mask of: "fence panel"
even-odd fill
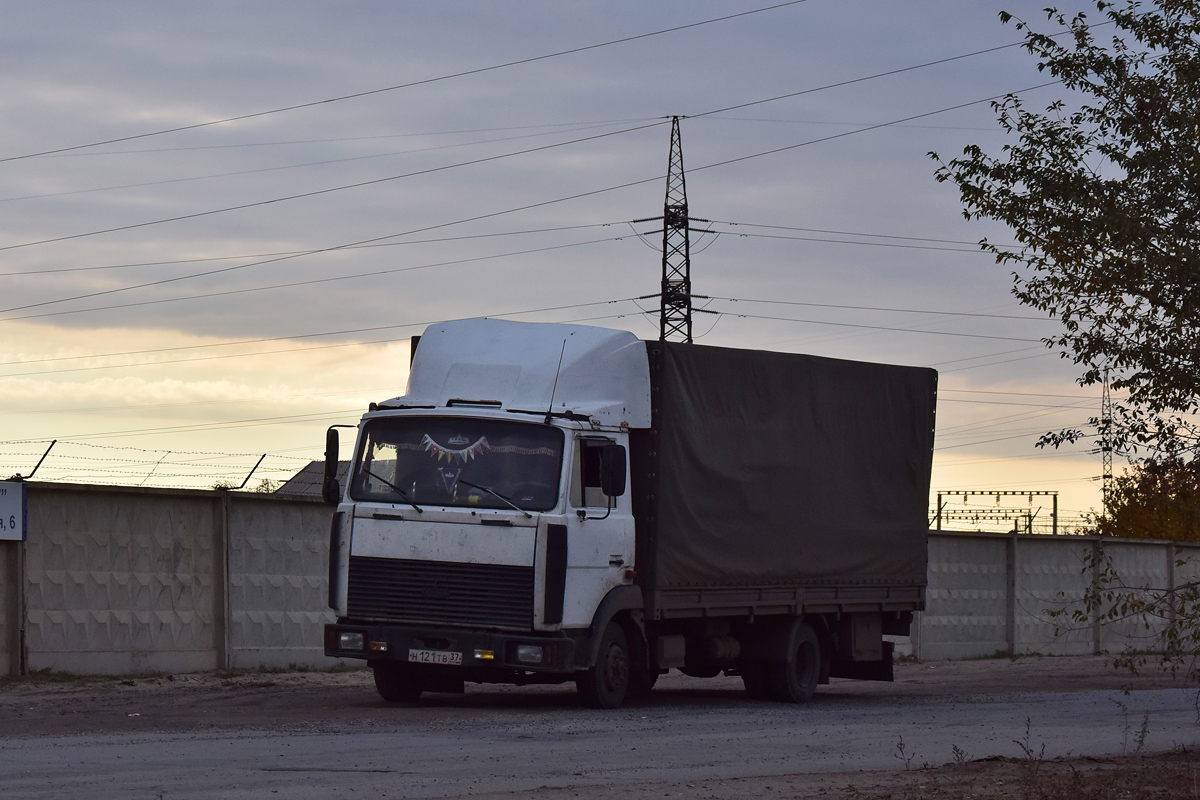
[[[219,631],[215,585],[218,573],[215,504],[206,493],[40,485],[29,493],[26,553],[27,643],[29,668],[88,673],[203,670],[218,667],[216,643]]]
[[[929,538],[927,610],[919,616],[919,657],[929,659],[966,658],[990,655],[1006,648],[1006,543],[1003,537],[938,535]]]
[[[1173,556],[1174,546],[1157,543],[1136,543],[1125,541],[1104,544],[1103,553],[1110,560],[1119,582],[1118,592],[1125,594],[1131,593],[1149,598],[1169,589],[1171,570],[1169,561]],[[1098,627],[1099,646],[1102,651],[1118,652],[1130,647],[1142,650],[1154,649],[1160,646],[1160,640],[1167,623],[1166,619],[1152,616],[1133,615],[1104,623]]]
[[[312,667],[329,667],[338,662],[323,655],[323,624],[336,620],[327,606],[327,555],[332,510],[319,502],[291,501],[248,495],[229,495],[230,569],[230,666],[242,667],[302,665]]]
[[[1036,653],[1044,655],[1071,655],[1088,654],[1093,651],[1093,628],[1089,621],[1073,621],[1070,616],[1072,612],[1083,608],[1083,599],[1091,584],[1091,574],[1085,571],[1086,559],[1092,548],[1090,539],[1066,536],[1054,537],[1032,535],[1018,538],[1015,557],[1014,649],[1019,653]],[[1066,611],[1066,616],[1055,618],[1050,616],[1051,611]]]

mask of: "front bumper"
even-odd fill
[[[568,675],[574,672],[575,641],[565,635],[508,632],[416,626],[412,624],[342,621],[324,626],[324,655],[336,658],[361,658],[373,663],[384,662],[420,663],[423,669],[442,669],[461,672],[465,680],[485,681],[506,681],[531,673]],[[449,663],[455,653],[460,659],[460,663]],[[420,660],[434,658],[439,661]]]

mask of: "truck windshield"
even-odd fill
[[[410,417],[368,421],[349,493],[354,500],[486,508],[511,508],[498,494],[525,511],[546,511],[556,506],[564,443],[563,433],[554,427],[525,423],[472,418],[432,418]],[[399,496],[397,488],[408,497]]]

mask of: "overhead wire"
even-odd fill
[[[889,234],[882,234],[853,231],[767,224],[719,220],[708,220],[712,224],[718,224],[742,227],[750,227],[836,235],[853,236],[933,243],[973,245],[979,246],[979,241],[973,241]]]
[[[351,246],[372,243],[484,219],[500,216],[600,194],[662,180],[664,176],[655,176],[567,196],[488,213],[462,219],[427,226],[407,231],[310,251],[305,251],[302,255],[308,255],[345,249]],[[704,170],[792,150],[809,145],[885,127],[893,123],[881,123],[860,130],[842,133],[831,136],[729,159],[693,168],[692,172]],[[1,322],[45,316],[52,316],[131,307],[162,302],[190,299],[192,296],[160,300],[58,312],[46,314],[4,318]],[[997,95],[903,118],[905,120],[929,116],[991,101],[1009,94]],[[206,272],[204,275],[214,274],[300,257],[300,255],[289,255],[245,265]],[[249,289],[203,295],[204,297],[221,296],[239,293],[243,291],[256,291],[260,289]],[[1022,92],[1055,84],[1057,80],[1022,89],[1017,91]],[[0,310],[0,313],[21,308]],[[111,293],[122,290],[111,290],[105,293]]]
[[[73,151],[219,125],[308,108],[430,84],[589,51],[748,16],[800,4],[807,0],[788,0],[776,4],[639,34],[535,56],[425,79],[307,102],[213,120],[98,141],[15,156],[0,157],[0,163]]]
[[[82,309],[38,313],[4,318],[1,322],[7,322],[67,315],[86,312],[110,310],[198,299],[244,294],[255,292],[327,283],[415,271],[434,268],[499,259],[519,255],[526,255],[621,240],[625,237],[607,237],[585,241],[555,245],[497,254],[492,254],[425,264],[322,278],[318,278],[252,287],[205,293],[193,293],[189,295]],[[151,285],[169,282],[165,280]]]
[[[314,412],[307,414],[273,416],[227,421],[218,421],[184,425],[164,426],[129,430],[79,434],[68,434],[55,437],[62,441],[83,441],[135,435],[156,435],[166,433],[197,432],[217,428],[232,428],[272,424],[294,424],[300,422],[312,422],[333,419],[343,419],[348,415],[359,415],[364,411],[360,407],[333,411]],[[13,444],[45,440],[41,438],[19,439],[10,440]]]
[[[1099,403],[1101,398],[1097,396],[1079,395],[1073,395],[1046,393],[992,390],[939,388],[939,394],[946,393],[988,394],[999,395],[1006,395],[1028,397],[1047,397],[1077,399],[1087,399]]]
[[[982,368],[1003,364],[1036,359],[1043,358],[1054,354],[1048,352],[1043,352],[1037,354],[977,364],[945,370],[941,370],[942,373],[950,373]]]
[[[0,272],[0,277],[69,273],[87,271],[134,268],[150,266],[162,266],[230,260],[310,255],[325,252],[329,249],[316,248],[312,249],[220,256],[213,256],[160,261],[58,268],[23,271]],[[624,224],[623,221],[607,222],[485,233],[390,242],[347,245],[338,249],[352,250],[462,241],[520,235],[567,231],[598,227],[609,227]]]
[[[805,319],[788,318],[766,315],[759,315],[736,312],[705,310],[701,313],[719,314],[743,318],[773,321],[778,321],[830,326],[934,335],[1012,341],[1035,342],[1040,340],[1021,337],[1015,337],[952,331],[937,331],[887,326]]]
[[[118,369],[179,363],[272,355],[397,342],[404,339],[383,339],[370,342],[353,342],[328,344],[282,350],[260,351],[249,353],[230,354],[127,364],[95,366],[1,374],[0,378],[21,377],[107,369]],[[519,316],[538,313],[628,302],[630,298],[613,300],[595,301],[489,314],[488,317]],[[271,337],[228,343],[216,343],[163,349],[168,350],[198,349],[204,347],[213,347],[289,340],[315,337],[323,334],[303,334],[292,337]],[[426,320],[415,322],[370,327],[338,332],[332,335],[422,327],[448,321],[444,320]]]
[[[778,240],[814,242],[875,247],[890,247],[908,249],[950,252],[958,252],[991,255],[991,253],[978,247],[966,248],[937,246],[933,245],[905,244],[893,242],[860,241],[804,236],[795,236],[775,234],[749,233],[734,231],[712,231],[714,233],[743,238],[756,238]]]
[[[434,146],[410,150],[371,154],[251,169],[117,185],[4,198],[0,198],[1,203],[77,195],[198,181],[265,173],[386,158],[511,141],[550,135],[558,132],[548,132]],[[573,128],[572,132],[607,126],[596,125]]]
[[[616,131],[610,131],[580,138],[499,154],[378,178],[298,193],[259,201],[255,201],[169,217],[67,235],[0,246],[0,252],[138,229],[168,223],[194,219],[312,197],[446,171],[457,168],[476,165],[614,136],[621,135],[667,124],[668,120],[658,120]]]
[[[986,358],[991,358],[1002,355],[1009,355],[1014,353],[1027,352],[1035,350],[1041,350],[1044,348],[1036,347],[1029,347],[1027,348],[1021,348],[982,355],[962,358],[928,364],[927,366],[935,367],[967,361],[974,361]]]
[[[772,300],[711,295],[693,295],[702,298],[738,303],[748,303],[837,309],[842,310],[856,310],[880,312],[924,314],[942,316],[1019,320],[1026,321],[1049,321],[1046,317],[1022,315],[992,314],[988,313],[890,307],[867,306],[847,304],[822,303],[801,301]]]
[[[173,152],[287,146],[404,138],[415,138],[547,128],[561,128],[582,129],[592,126],[601,126],[647,120],[651,117],[636,117],[615,119],[533,124],[514,126],[498,126],[464,129],[456,129],[373,135],[260,142],[251,142],[210,145],[198,145],[130,150],[108,150],[100,152],[77,152],[56,156],[44,156],[48,158],[59,157],[66,158],[99,157],[118,155],[136,155]]]
[[[0,411],[0,416],[32,414],[42,415],[64,413],[83,413],[94,414],[115,411],[144,411],[202,406],[232,405],[258,402],[262,403],[277,402],[283,400],[310,399],[315,398],[348,395],[380,394],[394,389],[395,387],[378,389],[364,389],[341,391],[312,393],[266,397],[249,397],[219,400],[209,400],[169,403],[137,404],[129,404],[113,406],[90,406],[59,408],[39,408],[35,410]]]

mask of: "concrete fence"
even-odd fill
[[[1134,617],[1102,624],[1099,611],[1076,621],[1072,612],[1084,610],[1084,596],[1102,576],[1094,567],[1109,561],[1122,586],[1160,592],[1200,580],[1200,544],[1074,536],[930,532],[926,611],[917,615],[911,639],[911,653],[921,659],[968,658],[1006,652],[1019,654],[1072,655],[1120,651],[1129,646],[1154,649],[1167,622]]]
[[[327,552],[330,509],[316,500],[267,494],[29,483],[27,542],[0,542],[0,675],[44,669],[102,674],[294,665],[332,666],[322,653],[322,625],[334,617],[326,608]],[[1114,626],[1053,621],[1046,613],[1053,608],[1076,608],[1096,577],[1084,567],[1100,542],[1092,538],[931,532],[927,610],[917,616],[912,638],[900,647],[924,659],[973,657],[1004,651],[1068,654],[1118,650],[1130,643],[1152,643],[1158,630],[1145,631],[1135,619]],[[1126,584],[1164,589],[1200,579],[1200,545],[1106,539],[1103,548]]]
[[[44,669],[85,673],[113,674],[150,671],[184,671],[296,664],[318,666],[336,663],[322,656],[321,627],[334,616],[326,608],[327,556],[330,510],[319,502],[264,494],[29,483],[26,543],[0,542],[0,675]]]

